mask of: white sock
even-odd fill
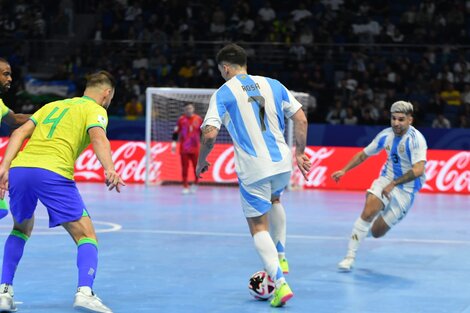
[[[286,233],[286,216],[284,206],[280,203],[274,203],[268,215],[270,224],[270,233],[277,250],[279,259],[285,258]]]
[[[355,221],[350,240],[349,241],[348,248],[347,257],[355,257],[359,246],[363,239],[367,236],[372,223],[363,220],[360,217]]]
[[[267,231],[261,231],[254,234],[253,237],[255,247],[263,263],[265,269],[268,274],[276,283],[276,288],[285,281],[282,271],[280,268],[276,248],[272,239]]]

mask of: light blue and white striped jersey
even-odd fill
[[[427,144],[423,135],[411,125],[406,134],[400,137],[395,135],[391,127],[380,132],[368,146],[364,149],[364,153],[369,156],[377,154],[382,150],[385,149],[388,155],[386,162],[382,168],[381,175],[386,177],[391,180],[397,179],[413,168],[413,164],[422,161],[426,161]],[[396,186],[408,192],[415,193],[420,190],[425,180],[425,174],[412,181]]]
[[[301,105],[287,89],[277,80],[265,77],[240,74],[230,79],[212,95],[202,128],[209,124],[219,129],[222,124],[226,127],[233,140],[235,155],[235,167],[238,177],[245,184],[250,184],[270,176],[290,171],[292,170],[292,154],[284,139],[285,117],[289,118],[301,109]]]

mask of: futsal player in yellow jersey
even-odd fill
[[[30,114],[21,114],[15,113],[7,107],[4,103],[2,99],[0,99],[0,123],[3,122],[12,128],[16,128],[28,121]],[[6,93],[10,89],[12,81],[12,71],[10,65],[6,59],[0,58],[0,93]],[[6,200],[0,199],[0,219],[6,216],[8,212],[8,206]]]
[[[8,187],[10,198],[10,209],[14,219],[14,227],[5,244],[0,291],[0,311],[14,312],[16,308],[13,298],[13,280],[16,269],[22,256],[25,244],[32,232],[34,221],[34,212],[39,199],[48,210],[50,227],[61,225],[68,231],[77,245],[78,288],[73,307],[93,312],[112,312],[92,291],[98,260],[97,240],[93,225],[73,178],[75,161],[86,146],[91,142],[94,150],[105,171],[106,183],[110,190],[115,189],[119,192],[124,183],[115,169],[112,159],[110,145],[105,132],[107,124],[107,109],[113,97],[115,84],[114,79],[108,72],[101,71],[89,76],[83,97],[62,100],[47,104],[39,110],[21,127],[13,132],[0,168],[0,199]],[[30,139],[23,150],[19,151],[26,137]]]

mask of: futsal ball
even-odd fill
[[[265,271],[258,271],[251,276],[249,282],[248,289],[249,287],[249,292],[255,299],[260,300],[265,300],[269,299],[272,295],[274,291],[275,287],[275,283],[273,281]]]

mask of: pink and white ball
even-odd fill
[[[249,292],[255,299],[260,300],[268,300],[272,295],[275,289],[275,284],[274,282],[265,271],[258,271],[251,276],[249,282],[248,289],[249,287]]]

